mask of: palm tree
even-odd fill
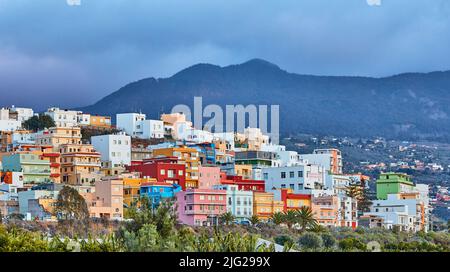
[[[284,213],[280,212],[276,212],[272,215],[272,219],[271,217],[273,223],[277,225],[278,225],[282,224],[285,220],[284,215]]]
[[[256,215],[252,215],[252,217],[250,217],[250,222],[251,222],[253,226],[259,223],[260,221],[259,217]]]
[[[298,210],[296,210],[296,216],[297,222],[300,226],[300,228],[301,232],[305,231],[308,228],[313,228],[318,224],[316,219],[314,218],[313,213],[311,208],[307,206],[303,206]]]
[[[285,222],[290,230],[294,224],[295,225],[297,222],[298,224],[297,211],[293,210],[289,210],[286,212],[284,212],[284,224]]]
[[[226,225],[230,225],[234,222],[235,218],[231,212],[225,212],[227,213],[223,213],[220,217],[221,222],[225,224]]]

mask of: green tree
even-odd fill
[[[323,243],[323,245],[327,248],[331,248],[335,246],[336,242],[336,238],[332,235],[329,233],[323,233],[321,236]]]
[[[259,217],[257,215],[253,215],[250,217],[250,221],[253,226],[258,224],[260,221]]]
[[[302,206],[299,210],[296,211],[297,222],[300,226],[300,231],[303,232],[308,228],[313,228],[317,226],[317,220],[314,218],[313,213],[311,208],[306,206]]]
[[[223,213],[220,217],[220,221],[223,223],[221,224],[230,225],[234,222],[235,218],[231,212],[225,212],[227,213]]]
[[[76,220],[83,221],[89,219],[89,211],[85,199],[79,194],[77,190],[73,188],[68,186],[64,186],[62,190],[59,192],[56,204],[55,211],[60,219],[69,220]]]
[[[272,222],[276,225],[280,225],[280,224],[284,223],[285,220],[284,213],[280,212],[275,212],[272,216],[271,218]]]
[[[293,210],[289,210],[285,212],[284,213],[284,218],[283,222],[287,225],[290,230],[294,224],[298,223],[298,215],[297,211]]]
[[[298,241],[298,244],[303,248],[316,250],[320,248],[322,245],[322,238],[316,234],[311,232],[307,232],[307,233],[302,234]]]
[[[23,127],[26,129],[31,130],[35,132],[39,130],[44,130],[42,129],[49,128],[57,126],[56,125],[52,118],[50,116],[43,114],[39,114],[38,116],[34,116],[27,120],[28,121],[23,122]]]

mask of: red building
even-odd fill
[[[131,172],[137,172],[141,173],[141,177],[145,177],[156,178],[158,183],[159,182],[174,184],[177,184],[181,186],[183,190],[185,190],[186,180],[186,170],[184,164],[178,164],[178,157],[159,157],[155,158],[144,159],[143,162],[133,161],[130,166],[127,166],[127,170]]]
[[[238,185],[238,189],[241,190],[260,192],[265,192],[265,181],[263,180],[255,180],[245,179],[244,180],[242,176],[234,176],[226,175],[226,174],[222,172],[221,175],[221,184],[226,185]]]
[[[295,210],[299,209],[304,206],[311,208],[312,198],[313,197],[309,194],[294,194],[291,189],[281,189],[281,201],[283,201],[284,205],[283,209],[285,212],[289,210]]]

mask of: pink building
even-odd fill
[[[181,223],[193,226],[212,226],[218,224],[220,215],[226,212],[226,190],[200,189],[191,189],[189,190],[180,192],[176,195],[178,206],[178,217]]]
[[[201,189],[211,189],[216,185],[220,185],[221,178],[220,173],[220,169],[221,168],[217,167],[199,166],[199,183],[198,188]]]
[[[123,179],[108,179],[106,180],[100,180],[95,183],[95,192],[79,192],[85,199],[89,209],[90,217],[95,218],[103,218],[113,220],[123,220]]]

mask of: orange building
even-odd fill
[[[109,116],[105,116],[91,115],[90,118],[90,125],[91,127],[106,128],[110,128],[111,126],[111,117]]]
[[[314,217],[320,225],[330,227],[334,227],[338,226],[338,217],[339,197],[332,195],[327,195],[323,196],[316,196],[318,197],[312,196],[312,205],[311,207]]]
[[[92,145],[84,144],[65,144],[60,147],[61,159],[61,168],[62,182],[67,184],[76,185],[91,185],[102,177],[100,170],[101,168],[100,154],[94,149]]]
[[[180,147],[176,147],[157,149],[153,149],[153,156],[155,157],[159,156],[172,157],[177,157],[178,163],[180,164],[184,164],[186,168],[186,188],[198,188],[199,176],[199,168],[200,162],[198,150],[194,148],[190,148],[183,146]]]
[[[58,149],[60,145],[71,144],[81,144],[81,139],[82,137],[81,132],[81,128],[77,127],[54,127],[44,131],[37,135],[36,140],[37,145],[50,145],[57,149]]]
[[[283,201],[284,205],[283,211],[294,210],[300,209],[302,206],[310,207],[311,209],[312,203],[311,195],[307,194],[294,194],[292,189],[281,189],[281,201]]]
[[[88,206],[89,212],[91,218],[102,218],[110,220],[119,220],[123,219],[123,183],[122,179],[107,179],[101,180],[95,183],[95,192],[79,192],[85,199]]]
[[[279,212],[283,212],[284,204],[282,201],[278,201],[274,200],[274,194],[266,192],[253,192],[253,214],[257,216],[261,220],[266,221],[270,219],[273,215],[275,213]]]

